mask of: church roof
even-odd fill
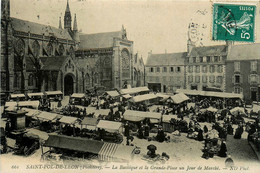
[[[187,52],[179,52],[181,53],[177,53],[157,54],[153,54],[149,56],[146,65],[149,66],[157,66],[174,65],[184,65],[185,57],[187,56]]]
[[[46,25],[41,24],[28,21],[20,19],[15,18],[11,18],[11,21],[13,29],[17,31],[25,32],[25,33],[29,32],[33,34],[43,35],[44,34],[46,36],[54,36],[58,38],[72,40],[71,36],[70,35],[67,30],[63,29],[59,29],[52,26]]]
[[[121,31],[118,31],[114,32],[99,33],[93,34],[81,34],[80,37],[80,44],[79,49],[91,49],[104,48],[108,48],[113,47],[113,43],[114,43],[113,39],[116,38],[121,38],[122,36]]]
[[[260,60],[260,43],[256,43],[256,44],[236,45],[231,46],[231,48],[229,54],[227,58],[228,61],[243,60],[253,60],[257,59]]]
[[[40,59],[43,65],[41,69],[42,70],[60,70],[60,69],[64,63],[65,61],[68,57],[64,56],[55,56],[51,57],[40,57]]]
[[[190,56],[192,57],[203,56],[207,56],[222,55],[227,53],[226,48],[226,46],[224,45],[219,45],[215,46],[210,46],[198,47],[194,47],[191,52]]]

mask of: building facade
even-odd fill
[[[103,86],[108,90],[114,88],[121,88],[127,84],[134,85],[134,64],[136,64],[133,57],[133,41],[128,40],[126,31],[123,26],[120,31],[94,34],[80,34],[78,31],[76,15],[75,14],[72,29],[72,18],[68,1],[65,11],[64,18],[64,26],[62,27],[61,17],[58,28],[10,17],[10,0],[2,0],[1,25],[1,93],[17,93],[47,91],[60,90],[67,96],[75,92],[85,92],[88,88],[96,86]]]
[[[145,84],[145,68],[143,60],[143,58],[138,56],[140,55],[137,53],[134,55],[133,64],[133,87],[137,87],[144,86]]]
[[[84,69],[84,78],[86,82],[86,87],[103,85],[105,87],[109,89],[116,88],[121,89],[124,85],[128,84],[132,85],[133,61],[133,41],[128,40],[126,30],[122,27],[121,31],[109,32],[105,33],[87,34],[80,34],[80,43],[79,48],[76,52],[76,57],[79,61],[79,64],[86,64],[81,68]]]
[[[246,45],[237,45],[231,46],[227,61],[226,62],[226,91],[229,92],[239,93],[243,93],[244,97],[244,99],[247,103],[251,103],[253,101],[260,101],[260,78],[259,80],[260,72],[260,44],[248,44]]]
[[[151,90],[157,92],[172,93],[177,89],[184,89],[185,87],[185,59],[187,55],[187,53],[186,52],[176,53],[154,54],[153,55],[151,51],[148,55],[147,64],[146,62],[145,68],[146,80],[145,78],[146,86]]]
[[[225,91],[225,82],[226,78],[225,77],[226,71],[225,62],[227,58],[227,53],[228,49],[226,45],[222,45],[218,46],[214,46],[194,47],[190,48],[188,54],[186,64],[186,89],[189,89],[194,90],[192,89],[201,90],[210,90]]]

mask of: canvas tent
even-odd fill
[[[109,132],[121,132],[122,130],[122,123],[118,122],[104,120],[100,120],[97,125],[97,128],[104,129]]]
[[[135,94],[143,92],[149,92],[149,91],[148,87],[138,87],[134,88],[122,89],[120,91],[121,94],[131,94],[129,95],[134,94]]]
[[[118,144],[104,142],[102,141],[92,140],[84,138],[67,136],[61,135],[57,135],[51,134],[53,135],[49,135],[49,137],[44,144],[44,146],[57,148],[75,151],[86,153],[88,153],[97,154],[99,159],[101,160],[112,161],[130,161],[133,155],[134,149],[136,149],[132,146],[126,146]]]
[[[134,103],[140,103],[142,102],[148,104],[153,103],[159,101],[159,98],[162,98],[154,94],[145,94],[143,95],[139,95],[131,98],[130,101]]]
[[[162,118],[162,126],[163,130],[170,133],[174,131],[174,127],[170,122],[172,118],[173,118],[177,119],[177,115],[163,115]]]
[[[162,115],[160,113],[154,112],[146,112],[130,110],[126,110],[123,116],[124,116],[124,119],[130,121],[137,122],[142,121],[146,118],[149,118],[151,122],[152,123],[156,123],[160,122],[161,118]]]
[[[62,116],[60,120],[58,121],[65,124],[70,124],[71,125],[75,124],[78,120],[78,118],[74,117],[66,116]]]
[[[85,94],[83,93],[73,93],[71,96],[71,98],[84,98],[85,96]]]
[[[121,94],[116,91],[106,91],[105,94],[109,95],[111,97],[116,97],[121,96],[119,95]]]
[[[53,113],[52,113],[41,111],[40,114],[36,115],[37,118],[42,121],[53,121],[60,117],[62,115],[60,115]]]
[[[90,130],[95,130],[96,127],[98,123],[98,119],[97,118],[85,117],[81,122],[81,126],[82,124],[81,128],[85,126],[85,128],[89,129]]]

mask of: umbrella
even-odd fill
[[[150,150],[157,150],[157,147],[155,145],[151,144],[147,146],[147,149]]]

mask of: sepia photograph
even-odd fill
[[[40,173],[101,172],[183,172],[256,173],[260,172],[260,0],[1,0],[1,48],[0,69],[1,73],[0,84],[1,111],[0,173]]]

